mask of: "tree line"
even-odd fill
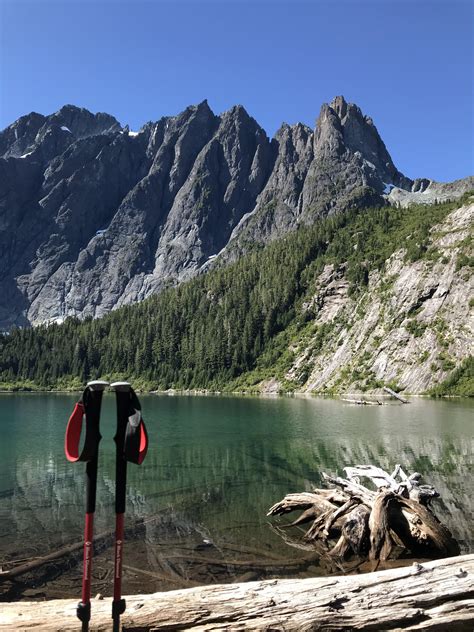
[[[326,263],[347,263],[347,274],[355,293],[366,284],[370,269],[382,266],[393,251],[403,246],[409,258],[419,258],[427,253],[430,226],[442,219],[457,204],[412,207],[408,209],[389,207],[353,210],[323,219],[310,226],[305,226],[263,248],[258,246],[230,266],[214,269],[174,288],[170,288],[137,304],[120,308],[99,319],[67,318],[64,323],[14,330],[0,337],[0,379],[4,384],[31,383],[44,388],[53,388],[100,377],[121,377],[139,381],[150,388],[220,388],[254,368],[264,352],[268,355],[281,332],[303,319],[301,304],[311,292],[318,274]]]

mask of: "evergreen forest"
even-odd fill
[[[79,387],[90,379],[128,379],[139,387],[149,389],[237,389],[250,384],[245,379],[251,372],[254,382],[287,369],[289,345],[312,317],[300,307],[312,292],[316,278],[327,263],[346,263],[346,274],[353,293],[362,292],[367,283],[370,270],[383,267],[388,256],[403,246],[410,261],[433,255],[428,248],[430,228],[460,204],[459,202],[413,207],[405,209],[389,206],[350,211],[323,219],[310,226],[305,226],[266,247],[256,246],[237,261],[225,267],[217,267],[190,281],[169,289],[138,304],[120,308],[99,319],[79,320],[70,316],[64,323],[14,330],[0,336],[0,377],[3,388],[41,388],[46,389]]]

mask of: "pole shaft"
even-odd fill
[[[121,598],[121,590],[122,568],[123,551],[124,529],[124,514],[116,514],[115,551],[114,578],[114,591],[113,596],[115,601],[120,600]]]
[[[127,424],[130,411],[130,393],[128,389],[125,390],[116,390],[117,416],[117,429],[114,438],[116,445],[116,463],[115,504],[116,520],[115,543],[114,578],[114,585],[112,609],[113,630],[119,630],[120,622],[120,616],[125,610],[126,605],[124,600],[121,596],[122,568],[124,533],[124,516],[126,504],[126,495],[127,463],[124,453],[124,448]]]
[[[91,589],[92,557],[93,557],[93,533],[94,513],[86,513],[85,520],[84,542],[83,565],[82,597],[81,601],[84,604],[90,603]]]

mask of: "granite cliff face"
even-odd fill
[[[217,262],[236,258],[254,242],[265,242],[318,218],[352,206],[386,203],[387,198],[403,203],[430,190],[437,196],[458,196],[473,184],[463,181],[447,190],[426,180],[412,182],[396,169],[371,119],[363,115],[359,108],[338,96],[330,105],[323,105],[314,131],[302,124],[282,126],[272,141],[240,105],[217,117],[204,102],[177,115],[144,125],[138,133],[123,127],[110,115],[67,106],[49,117],[34,113],[24,116],[0,133],[0,329],[62,319],[69,315],[97,317],[119,306],[143,299],[165,287],[192,277]]]
[[[357,392],[377,389],[376,383],[395,384],[409,393],[422,393],[434,387],[448,377],[454,368],[474,353],[474,319],[472,299],[474,288],[471,263],[474,214],[474,195],[468,202],[450,213],[443,222],[432,227],[430,233],[429,256],[414,262],[406,261],[404,248],[394,252],[386,262],[382,271],[374,270],[370,273],[366,291],[352,297],[345,265],[327,265],[318,278],[314,295],[301,308],[313,314],[315,331],[325,329],[324,345],[314,346],[314,338],[295,343],[293,349],[295,359],[285,378],[298,385],[298,389],[306,392],[337,391]],[[281,386],[276,378],[262,385],[263,390],[278,390]]]
[[[278,236],[297,227],[300,223],[307,224],[320,217],[354,206],[381,205],[384,201],[383,196],[394,186],[410,190],[413,183],[396,169],[371,119],[363,114],[356,105],[346,103],[343,97],[338,97],[329,105],[323,105],[314,131],[300,123],[293,126],[283,125],[275,136],[278,152],[272,172],[253,210],[244,217],[232,236],[242,243],[244,234],[251,242]]]

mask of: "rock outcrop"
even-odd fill
[[[313,337],[294,345],[295,360],[285,379],[298,385],[298,390],[309,392],[347,391],[354,392],[377,389],[379,385],[392,383],[407,392],[422,393],[442,382],[467,357],[474,354],[474,321],[472,300],[474,285],[470,264],[472,249],[470,243],[474,219],[474,203],[470,202],[451,212],[444,221],[431,229],[429,256],[411,262],[406,260],[404,250],[398,250],[386,261],[382,271],[375,270],[370,273],[366,290],[355,296],[351,295],[344,265],[337,267],[328,264],[318,277],[314,296],[302,306],[302,310],[311,314],[315,332],[325,342],[315,346]]]
[[[314,131],[304,125],[283,125],[272,141],[240,105],[217,117],[205,102],[188,108],[181,114],[144,125],[140,131],[132,132],[111,116],[66,105],[50,117],[31,112],[0,132],[0,329],[61,320],[68,316],[96,317],[122,305],[143,299],[169,285],[181,282],[217,263],[234,259],[253,244],[265,242],[321,217],[351,207],[385,204],[387,199],[400,203],[420,196],[427,201],[441,196],[440,186],[421,180],[414,183],[396,169],[371,119],[363,115],[359,108],[338,96],[330,105],[323,105]],[[445,197],[460,195],[470,183],[443,189]]]

